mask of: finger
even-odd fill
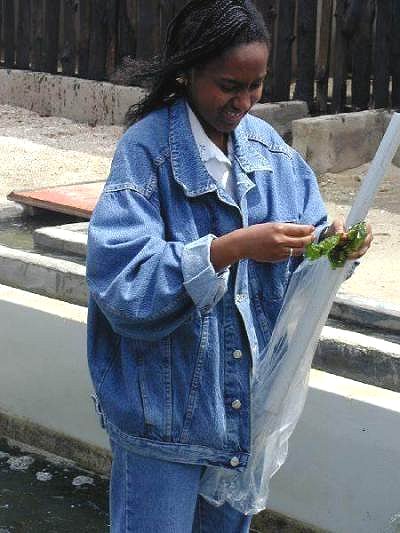
[[[315,232],[315,227],[311,225],[306,225],[286,223],[280,224],[280,228],[283,233],[288,236],[297,237],[301,237],[308,236]]]
[[[337,233],[345,233],[346,231],[345,225],[345,221],[343,216],[339,216],[333,221],[332,226],[336,234]]]
[[[291,248],[301,250],[301,254],[304,250],[305,246],[314,242],[315,240],[315,235],[313,232],[312,234],[304,237],[298,237],[296,238],[287,236],[285,240],[284,245],[285,247],[290,249]]]

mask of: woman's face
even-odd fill
[[[224,145],[224,138],[236,127],[247,112],[260,100],[263,90],[263,83],[267,73],[268,49],[266,43],[255,42],[247,44],[243,44],[233,48],[209,62],[204,67],[192,69],[190,73],[187,94],[189,102],[200,121],[207,135],[219,146]]]

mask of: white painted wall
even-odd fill
[[[286,515],[337,533],[383,533],[394,531],[390,526],[390,519],[400,511],[400,394],[313,370],[305,410],[291,441],[288,461],[272,481],[269,507]],[[85,354],[85,333],[86,309],[0,285],[0,411],[19,416],[92,444],[109,447],[104,433],[98,425],[89,396],[91,389]]]
[[[25,418],[49,428],[89,443],[108,448],[108,441],[104,432],[98,424],[90,394],[92,390],[86,360],[86,308],[0,285],[0,411]]]

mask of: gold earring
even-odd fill
[[[176,78],[176,82],[180,85],[188,86],[187,85],[188,81],[187,81],[186,77],[182,75],[183,76],[179,76]]]

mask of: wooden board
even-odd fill
[[[47,188],[19,192],[15,191],[11,192],[7,197],[8,199],[21,204],[29,206],[37,207],[53,211],[89,219],[92,213],[104,186],[104,181],[99,182],[95,182]]]

